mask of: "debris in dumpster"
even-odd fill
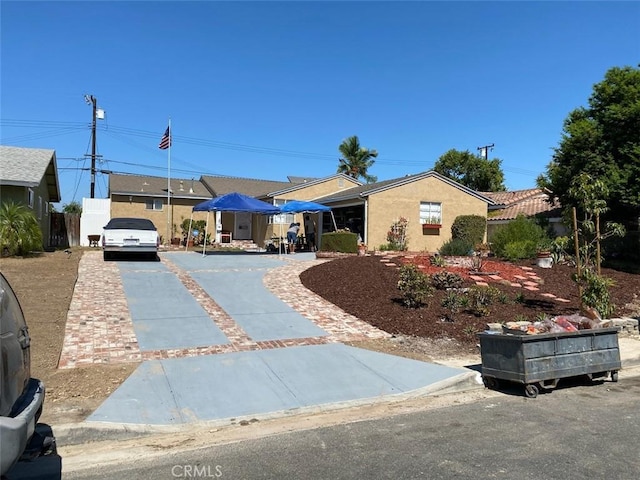
[[[532,335],[546,333],[557,333],[576,332],[581,330],[597,329],[603,327],[602,323],[590,318],[576,314],[571,315],[565,315],[557,316],[552,318],[546,317],[541,320],[533,322],[506,322],[502,327],[503,334],[524,335],[522,334]]]

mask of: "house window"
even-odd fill
[[[147,200],[146,201],[146,209],[149,210],[156,210],[161,211],[163,208],[163,201],[160,199],[149,199]]]
[[[38,199],[38,219],[42,219],[43,207],[43,201],[41,196],[39,196]]]
[[[442,208],[440,202],[420,202],[420,224],[425,225],[442,225]]]
[[[268,224],[274,224],[279,225],[281,224],[288,225],[295,221],[295,214],[280,214],[278,215],[273,215],[269,217]],[[281,206],[285,204],[287,200],[276,199],[274,202],[274,206]]]
[[[34,204],[34,193],[33,189],[29,188],[28,189],[28,206],[29,208],[33,208]]]

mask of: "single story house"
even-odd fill
[[[428,171],[422,173],[355,187],[317,199],[316,201],[332,208],[338,228],[346,227],[358,234],[370,249],[378,248],[382,245],[388,243],[387,236],[391,226],[402,217],[407,220],[407,245],[409,250],[435,252],[451,237],[451,228],[455,218],[461,215],[478,215],[486,218],[488,207],[494,205],[494,200],[441,175],[434,171]]]
[[[56,203],[61,200],[55,150],[17,147],[11,146],[0,146],[0,202],[14,201],[31,209],[39,223],[42,232],[44,247],[50,246],[50,203]]]
[[[507,224],[521,214],[531,218],[540,218],[552,228],[556,236],[565,235],[569,232],[563,222],[561,205],[556,201],[550,203],[548,194],[540,188],[527,189],[502,192],[482,192],[483,195],[493,200],[495,205],[489,206],[487,222],[487,233],[489,239],[500,225]]]

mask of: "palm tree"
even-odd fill
[[[42,234],[37,220],[32,211],[28,209],[23,205],[11,201],[2,204],[0,208],[0,252],[5,252],[11,255],[23,255],[32,251],[38,251],[42,250]]]
[[[368,175],[367,171],[373,165],[378,154],[376,150],[370,150],[364,147],[361,147],[357,136],[351,136],[342,142],[338,148],[342,156],[339,160],[338,173],[343,173],[355,179],[362,177],[368,183],[372,183],[377,181],[377,177]]]

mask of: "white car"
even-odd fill
[[[112,218],[104,228],[102,236],[102,244],[104,260],[109,260],[114,253],[144,254],[156,258],[157,256],[160,240],[156,227],[150,220],[142,218]]]

